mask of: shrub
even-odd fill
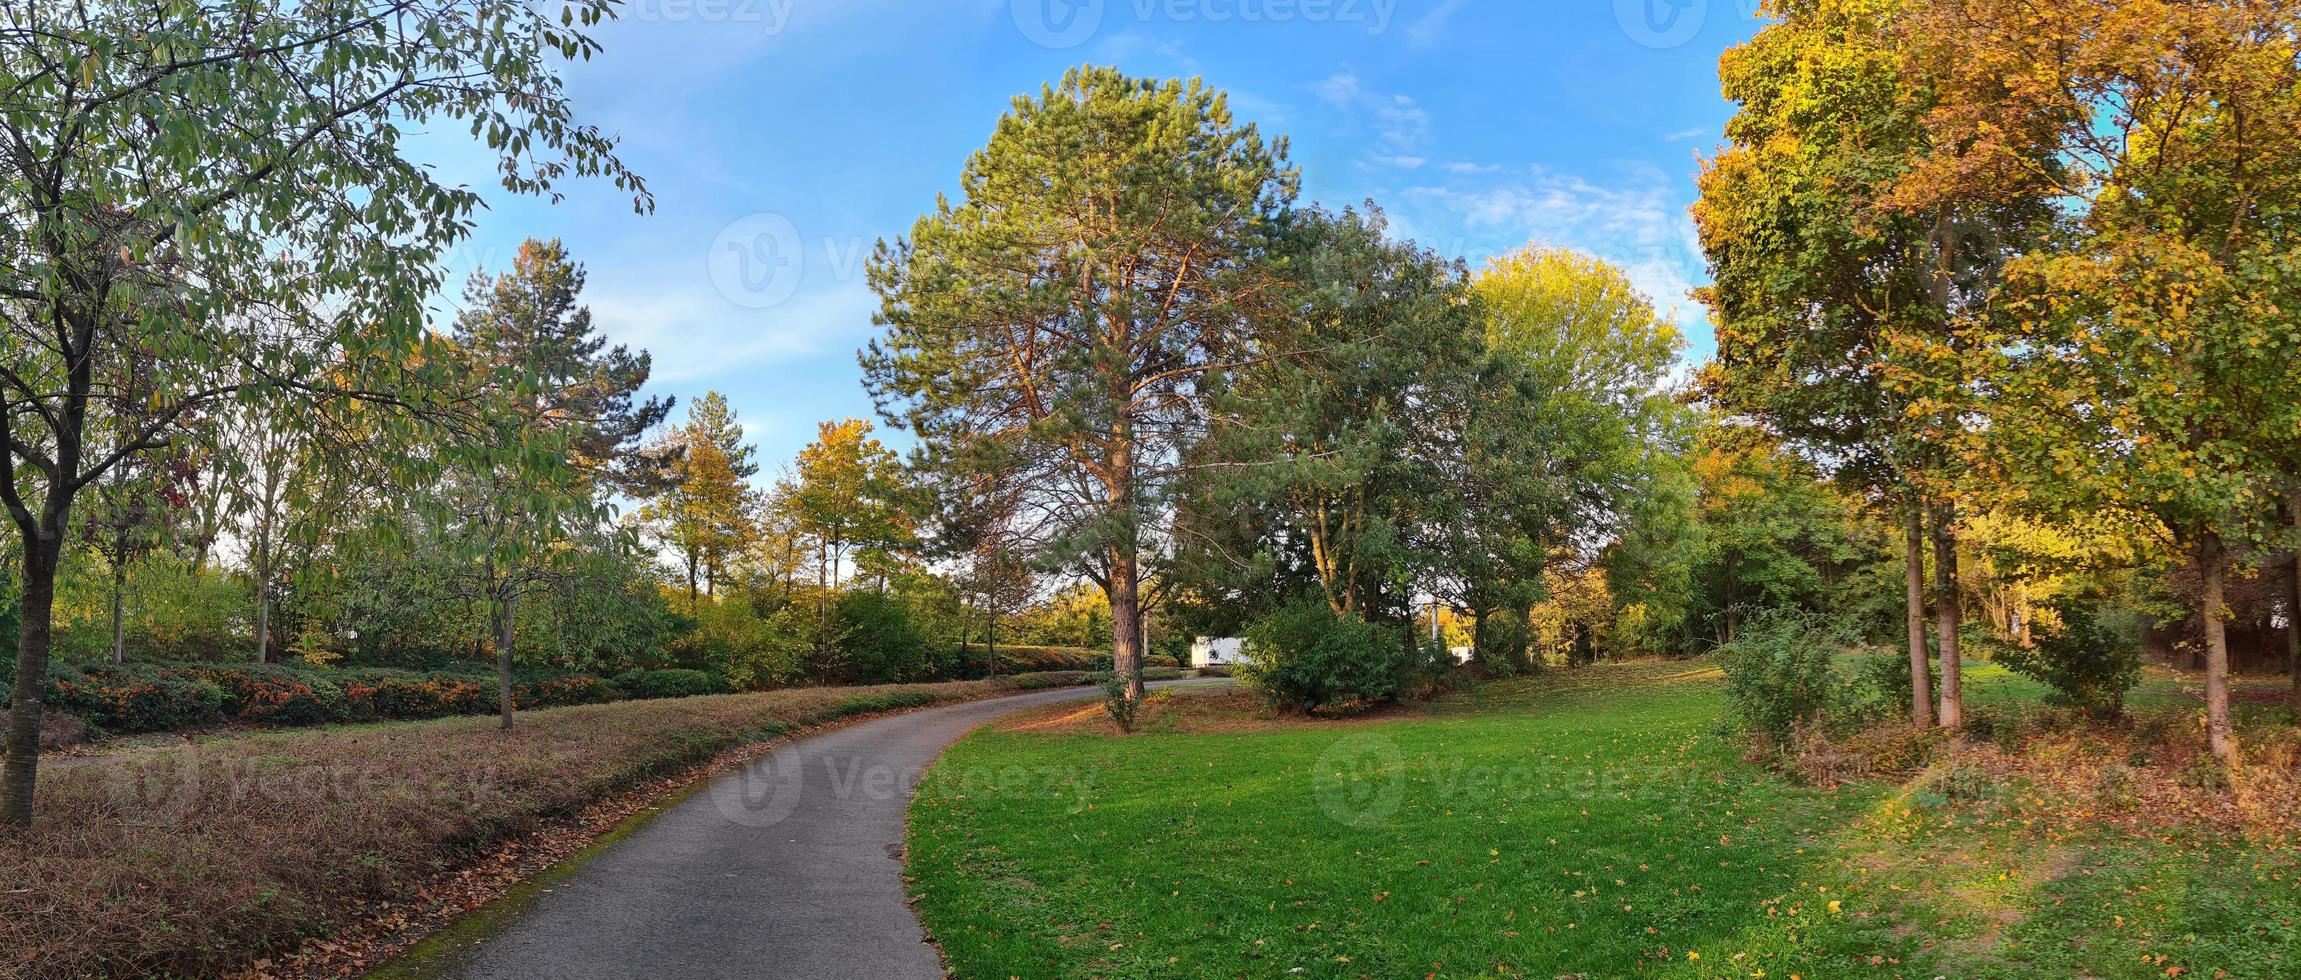
[[[837,717],[843,717],[919,707],[932,703],[934,699],[921,692],[898,691],[881,694],[855,696],[841,701],[832,714]]]
[[[1815,725],[1847,694],[1834,672],[1834,656],[1848,641],[1839,628],[1818,614],[1787,608],[1756,612],[1745,622],[1738,637],[1720,649],[1719,658],[1727,680],[1730,711],[1743,732],[1768,740],[1775,750],[1789,746],[1796,729]]]
[[[1211,664],[1195,668],[1196,676],[1211,678],[1229,678],[1233,676],[1232,668],[1228,665]]]
[[[1396,697],[1402,648],[1376,626],[1354,615],[1338,615],[1322,599],[1310,598],[1293,602],[1255,625],[1246,633],[1251,655],[1236,667],[1237,676],[1275,707],[1310,712],[1347,703],[1388,701]]]
[[[1399,682],[1402,692],[1426,700],[1437,696],[1462,677],[1453,654],[1441,641],[1431,640],[1400,659]]]
[[[909,607],[892,595],[872,589],[851,590],[838,599],[834,615],[836,633],[847,671],[859,683],[881,683],[903,681],[925,676],[932,667],[926,643],[913,623]]]
[[[520,708],[538,708],[607,703],[622,699],[624,693],[601,678],[582,674],[553,676],[534,676],[514,684],[514,702]]]
[[[191,666],[165,668],[162,674],[213,683],[224,692],[223,713],[234,719],[261,724],[297,726],[347,720],[350,716],[342,688],[318,672],[279,665]]]
[[[2136,630],[2121,617],[2100,615],[2086,606],[2075,604],[2056,609],[2062,624],[2058,630],[2037,636],[2032,647],[2007,647],[1997,657],[2007,668],[2053,687],[2047,703],[2077,709],[2093,717],[2115,717],[2122,714],[2124,697],[2139,681],[2143,655]]]
[[[1848,699],[1842,715],[1843,720],[1858,726],[1880,725],[1897,720],[1906,720],[1910,710],[1913,687],[1909,663],[1904,650],[1903,654],[1862,657],[1854,680],[1847,691]]]
[[[1081,686],[1095,682],[1094,674],[1081,670],[1043,671],[1012,675],[1004,679],[1009,686],[1022,690],[1034,690]]]
[[[347,673],[341,683],[349,717],[361,720],[396,719],[421,719],[488,712],[493,704],[491,688],[480,678],[441,672],[428,674],[385,668],[373,668]]]
[[[223,718],[224,692],[214,684],[200,680],[166,676],[152,669],[131,665],[61,666],[52,672],[44,700],[105,731],[118,734],[158,731],[215,723]]]
[[[728,689],[724,681],[704,671],[679,668],[627,671],[614,677],[613,686],[632,698],[671,698],[726,693]]]
[[[1130,684],[1126,679],[1114,676],[1102,682],[1104,708],[1122,733],[1131,733],[1140,707],[1140,701],[1130,696],[1129,691]]]

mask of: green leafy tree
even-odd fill
[[[1295,295],[1284,317],[1266,318],[1263,344],[1273,355],[1233,371],[1209,397],[1221,422],[1194,451],[1183,519],[1192,525],[1184,554],[1199,575],[1246,603],[1266,605],[1274,576],[1281,590],[1315,591],[1338,613],[1399,621],[1411,615],[1415,589],[1445,563],[1437,532],[1446,488],[1438,459],[1453,447],[1448,421],[1463,416],[1483,344],[1483,325],[1471,311],[1462,267],[1415,245],[1390,239],[1382,212],[1370,206],[1366,212],[1311,210],[1294,215],[1284,256]]]
[[[2054,240],[2007,263],[1991,314],[1961,318],[1960,368],[1978,379],[1959,403],[1988,420],[1976,452],[2035,508],[2062,513],[2114,512],[2150,515],[2201,574],[2198,604],[2206,639],[2208,738],[2216,757],[2234,759],[2224,598],[2227,575],[2289,536],[2275,509],[2295,468],[2294,433],[2301,420],[2301,180],[2301,65],[2292,57],[2301,14],[2287,5],[2253,0],[2223,4],[2126,3],[2092,0],[2038,7],[2012,0],[1943,0],[1907,32],[1942,103],[1928,118],[1932,147],[1896,191],[1910,207],[1973,209],[2025,198],[2052,199],[2063,210]]]
[[[641,510],[640,519],[654,528],[657,536],[678,554],[684,566],[690,606],[699,607],[706,589],[715,597],[718,584],[754,537],[758,498],[748,481],[759,472],[755,447],[744,442],[740,423],[722,394],[711,390],[690,404],[687,420],[656,453],[671,459],[668,484]]]
[[[880,247],[869,267],[885,333],[861,355],[867,383],[884,416],[947,448],[940,465],[1005,473],[1025,497],[1022,508],[1044,516],[1035,546],[1095,581],[1110,596],[1115,664],[1138,698],[1145,550],[1156,552],[1170,488],[1206,417],[1198,383],[1209,374],[1257,354],[1249,312],[1273,287],[1263,263],[1281,213],[1295,194],[1297,175],[1251,125],[1234,122],[1224,96],[1200,84],[1132,79],[1112,69],[1080,68],[1034,98],[1020,98],[961,174],[961,201],[943,201],[900,242]]]
[[[455,379],[415,352],[426,343],[423,300],[439,286],[438,258],[467,232],[478,192],[444,185],[401,150],[402,133],[462,124],[499,155],[501,184],[512,193],[552,193],[568,176],[605,175],[649,205],[642,184],[614,158],[612,139],[574,120],[555,63],[597,49],[585,32],[613,11],[607,0],[577,0],[554,14],[519,4],[448,0],[310,4],[96,0],[82,4],[10,4],[0,14],[10,54],[0,72],[0,136],[17,149],[0,162],[0,209],[11,215],[0,275],[0,497],[23,542],[23,609],[0,821],[23,826],[33,814],[42,690],[51,644],[55,573],[78,495],[128,457],[169,446],[195,414],[222,401],[348,400],[415,411],[388,423],[402,431],[451,406],[425,394]],[[97,380],[143,354],[151,355],[134,404]]]
[[[1667,472],[1670,457],[1684,439],[1683,417],[1663,385],[1684,340],[1616,267],[1571,250],[1531,248],[1496,259],[1470,283],[1484,325],[1485,351],[1466,405],[1451,427],[1459,447],[1444,456],[1455,514],[1448,522],[1454,599],[1471,614],[1480,657],[1492,667],[1520,669],[1533,635],[1525,616],[1541,597],[1544,568],[1558,549],[1588,552],[1625,531],[1632,509]]]

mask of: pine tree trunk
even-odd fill
[[[1935,619],[1940,658],[1939,724],[1946,728],[1957,728],[1963,725],[1962,674],[1960,638],[1961,617],[1955,531],[1956,512],[1954,504],[1945,502],[1935,509],[1936,521],[1934,531],[1935,568]]]
[[[1141,651],[1140,614],[1136,558],[1132,555],[1123,553],[1115,545],[1112,550],[1110,576],[1110,601],[1113,623],[1113,669],[1117,676],[1125,679],[1128,699],[1141,700],[1144,689],[1141,668]]]
[[[2215,757],[2226,763],[2234,760],[2236,754],[2229,703],[2229,660],[2224,618],[2224,582],[2226,561],[2218,534],[2209,532],[2201,537],[2197,556],[2203,581],[2201,604],[2205,630],[2207,725],[2210,749]]]
[[[512,669],[512,657],[516,632],[516,594],[507,589],[498,603],[499,619],[496,645],[497,675],[499,688],[500,728],[507,731],[513,729],[515,724],[515,710]]]
[[[61,542],[60,536],[29,536],[25,543],[17,666],[10,707],[4,776],[0,776],[0,825],[22,827],[32,823],[43,707],[42,698],[53,638],[52,628],[54,587]]]
[[[1925,545],[1921,505],[1913,503],[1905,518],[1905,592],[1907,616],[1907,636],[1912,686],[1911,721],[1916,728],[1931,727],[1933,720],[1932,669],[1927,640],[1924,563]]]

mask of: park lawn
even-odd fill
[[[921,916],[959,976],[1608,976],[1624,974],[1733,977],[1950,976],[2293,976],[2301,866],[2274,842],[2226,842],[2070,822],[2011,785],[1972,790],[1938,777],[1811,789],[1743,760],[1740,744],[1721,737],[1722,683],[1704,662],[1606,665],[1487,685],[1459,698],[1373,720],[1219,725],[1163,723],[1157,709],[1137,736],[1117,739],[1073,725],[994,725],[956,744],[924,782],[911,810],[910,870]],[[1971,692],[1978,704],[2010,709],[2041,692],[1990,665],[1978,665]],[[2179,701],[2178,683],[2153,676],[2148,695]]]

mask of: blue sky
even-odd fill
[[[1115,65],[1134,75],[1201,78],[1230,94],[1235,112],[1289,138],[1307,199],[1340,206],[1372,198],[1390,213],[1394,231],[1475,263],[1533,241],[1579,247],[1616,262],[1686,326],[1695,359],[1710,351],[1709,331],[1684,291],[1702,277],[1687,211],[1699,154],[1712,152],[1732,108],[1717,95],[1716,58],[1758,28],[1754,0],[625,0],[624,18],[597,32],[605,52],[566,74],[580,114],[623,138],[623,158],[649,180],[659,208],[643,218],[605,184],[574,184],[559,205],[492,192],[474,239],[452,258],[451,276],[504,266],[523,237],[560,237],[591,272],[586,298],[609,336],[654,353],[657,391],[686,399],[711,388],[727,394],[771,472],[812,438],[818,420],[872,416],[853,353],[873,332],[864,265],[875,240],[899,236],[945,192],[1012,102],[1081,63]],[[446,177],[488,189],[484,154],[448,132],[426,142]]]

